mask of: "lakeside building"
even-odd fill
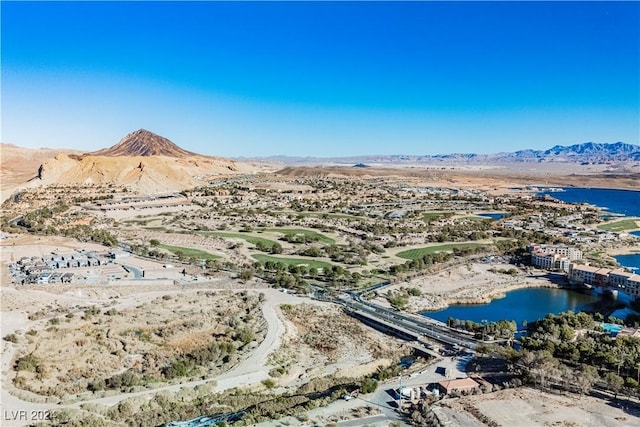
[[[595,286],[611,290],[618,290],[626,293],[635,299],[640,298],[640,275],[632,273],[620,268],[614,270],[586,265],[578,265],[571,263],[568,276],[570,283],[591,286]]]
[[[537,251],[549,254],[555,254],[564,256],[568,257],[570,261],[574,261],[582,259],[582,251],[574,246],[564,245],[549,245],[532,243],[526,247],[529,252]]]
[[[532,243],[525,248],[531,253],[531,262],[535,267],[550,270],[561,270],[568,273],[570,268],[571,262],[582,259],[582,251],[576,247],[565,245],[544,245]]]

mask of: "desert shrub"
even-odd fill
[[[3,337],[3,340],[14,343],[18,343],[18,338],[16,334],[12,333],[10,334],[8,334]]]
[[[272,389],[276,386],[276,382],[274,380],[270,379],[266,379],[262,381],[262,384],[268,389]]]
[[[89,383],[87,387],[88,390],[94,392],[104,390],[108,387],[107,386],[106,381],[103,379],[99,379]]]
[[[16,370],[20,371],[24,371],[35,372],[38,367],[40,363],[39,359],[31,353],[19,359],[16,362]]]
[[[170,379],[187,376],[191,375],[196,368],[195,364],[192,359],[187,358],[183,358],[168,365],[162,369],[162,373],[165,378]]]
[[[101,311],[99,307],[95,306],[92,306],[84,310],[85,316],[87,318],[91,316],[101,314]]]
[[[235,332],[235,339],[240,341],[245,345],[249,343],[255,339],[255,335],[254,332],[248,329],[241,329]]]
[[[105,384],[108,389],[119,389],[123,387],[131,387],[135,386],[140,385],[140,379],[137,375],[130,371],[126,371],[126,372],[112,376],[105,381]]]
[[[362,393],[370,393],[375,391],[377,387],[378,382],[375,379],[371,378],[366,378],[362,383],[360,388]]]
[[[408,291],[407,291],[410,296],[414,296],[418,297],[422,294],[419,288],[413,287],[415,288],[409,288]]]

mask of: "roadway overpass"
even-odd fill
[[[356,296],[353,300],[344,298],[335,300],[344,306],[345,311],[349,314],[372,326],[411,341],[417,341],[428,346],[430,340],[466,348],[473,349],[481,342],[466,333],[452,329],[441,322],[427,317],[421,318],[401,313],[360,299]]]

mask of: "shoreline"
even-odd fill
[[[606,251],[606,255],[613,258],[613,257],[623,255],[632,255],[639,254],[640,252],[640,247],[634,246],[636,247],[622,248],[617,248],[609,250]]]
[[[505,298],[507,293],[510,292],[523,289],[538,288],[569,289],[572,287],[548,283],[535,284],[535,283],[526,282],[522,284],[516,284],[497,290],[489,292],[483,296],[472,298],[453,298],[448,302],[447,308],[452,305],[482,305],[491,303],[492,301]]]
[[[546,288],[576,290],[568,282],[565,284],[554,283],[547,279],[536,275],[534,276],[518,276],[517,281],[506,285],[507,286],[493,285],[485,286],[474,288],[464,288],[457,290],[444,291],[440,293],[425,293],[418,297],[412,297],[405,311],[414,314],[432,313],[444,310],[454,305],[483,305],[490,304],[492,301],[505,298],[507,293],[516,290],[534,288]],[[606,251],[607,256],[613,257],[620,255],[635,255],[640,254],[640,248],[636,246],[628,248],[614,248]],[[474,295],[464,295],[470,293]]]
[[[466,297],[462,296],[458,297],[454,296],[447,297],[442,299],[439,304],[431,306],[431,308],[424,308],[415,310],[411,308],[407,311],[414,314],[419,314],[442,311],[453,305],[483,305],[490,304],[492,301],[504,298],[508,292],[524,289],[535,288],[571,289],[571,287],[542,281],[538,283],[526,281],[524,283],[514,284],[497,289],[489,289],[481,295],[470,297]]]

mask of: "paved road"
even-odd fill
[[[136,267],[119,263],[117,263],[126,269],[134,274],[134,279],[142,279],[142,270]]]
[[[433,319],[424,316],[419,318],[398,312],[363,300],[355,299],[336,299],[337,302],[342,304],[351,310],[359,311],[365,313],[370,316],[398,326],[402,329],[406,329],[420,336],[425,337],[448,344],[454,344],[463,347],[474,348],[479,341],[461,332],[450,329],[443,323]]]
[[[347,421],[343,421],[336,423],[340,427],[347,427],[376,426],[388,426],[390,421],[386,415],[381,414]]]

